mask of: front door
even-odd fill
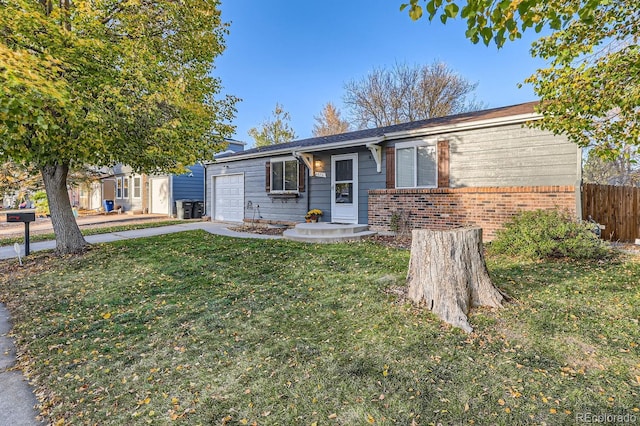
[[[332,212],[331,222],[340,223],[358,223],[358,154],[332,155],[331,170],[333,195],[331,204]]]

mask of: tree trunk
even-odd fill
[[[483,253],[481,228],[461,228],[442,231],[432,230],[413,230],[410,261],[407,279],[409,298],[416,303],[424,304],[444,321],[469,333],[473,330],[468,322],[467,316],[470,308],[480,306],[501,307],[505,297],[491,282],[486,266]]]
[[[68,165],[61,165],[48,165],[41,167],[41,171],[49,204],[51,220],[56,238],[56,252],[60,255],[79,253],[86,249],[87,243],[80,231],[73,213],[67,189],[67,185]]]

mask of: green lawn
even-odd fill
[[[501,311],[477,310],[469,317],[475,333],[468,335],[442,324],[436,317],[397,298],[408,264],[409,252],[372,243],[313,245],[283,241],[232,239],[195,231],[97,246],[84,256],[58,259],[39,253],[31,257],[25,269],[4,261],[0,297],[12,310],[21,363],[35,383],[51,421],[75,424],[257,424],[261,425],[462,424],[573,424],[581,413],[630,415],[640,421],[640,261],[628,259],[613,263],[521,263],[489,257],[488,264],[494,283],[515,299]]]

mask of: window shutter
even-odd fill
[[[437,151],[438,165],[438,188],[448,188],[450,185],[450,152],[449,141],[438,141]]]
[[[389,146],[385,148],[386,160],[386,189],[395,189],[395,146]]]
[[[305,172],[306,168],[304,164],[301,162],[299,164],[298,178],[299,177],[298,187],[298,191],[300,192],[304,192],[305,190]]]
[[[266,162],[265,165],[266,172],[265,175],[265,186],[266,192],[270,192],[271,188],[271,184],[270,180],[271,176],[270,169],[270,162]]]

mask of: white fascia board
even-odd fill
[[[454,132],[468,130],[473,130],[491,127],[514,124],[522,124],[531,121],[542,119],[543,115],[536,113],[530,113],[490,119],[437,126],[418,129],[384,134],[387,140],[394,139],[398,139],[410,137],[423,136]]]

